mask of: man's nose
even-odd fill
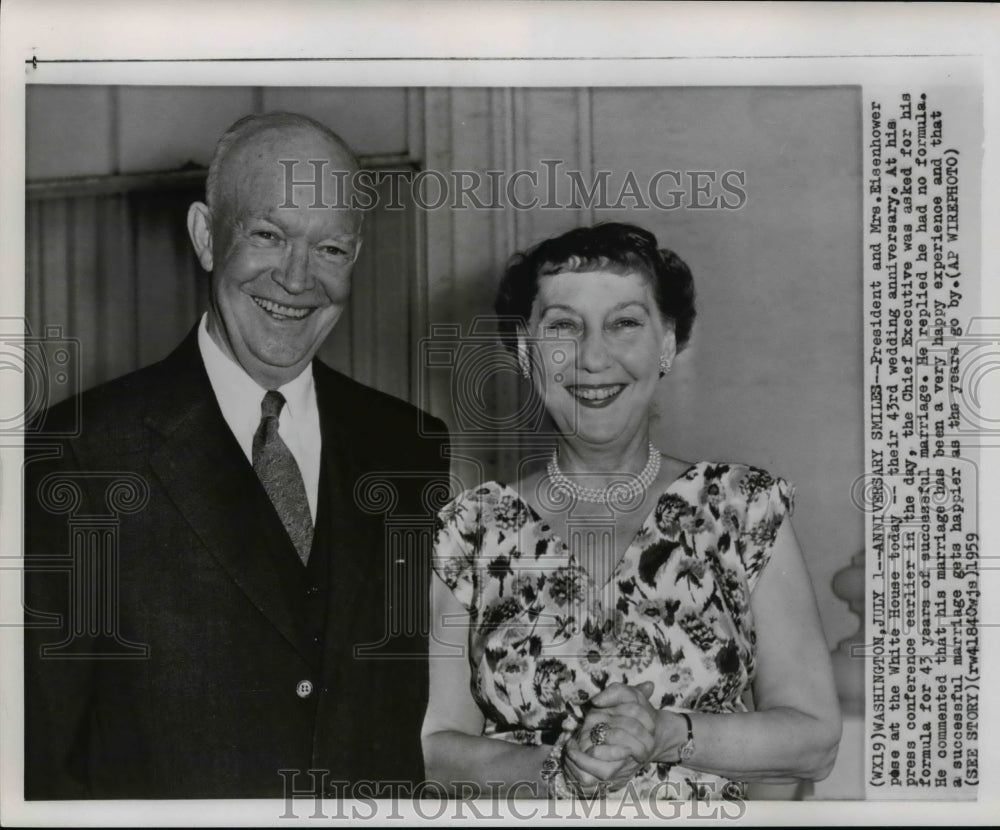
[[[296,294],[309,290],[312,286],[313,280],[310,273],[309,252],[307,245],[295,243],[287,248],[284,260],[280,268],[276,269],[273,275],[275,280],[289,293]]]
[[[583,336],[578,344],[579,354],[579,365],[581,369],[594,373],[602,371],[610,366],[610,356],[602,332],[588,332]]]

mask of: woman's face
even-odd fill
[[[660,315],[648,278],[636,273],[621,274],[600,270],[591,272],[554,274],[540,278],[529,326],[535,340],[528,347],[536,351],[534,383],[557,427],[566,438],[594,445],[617,445],[626,443],[647,428],[650,403],[658,384],[660,355],[675,356],[674,330]]]

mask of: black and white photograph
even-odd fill
[[[981,820],[989,808],[989,647],[988,487],[995,446],[997,326],[989,314],[987,228],[991,64],[971,51],[738,57],[716,45],[682,60],[651,40],[630,53],[627,36],[692,6],[621,4],[626,19],[608,44],[593,41],[610,4],[548,4],[577,19],[558,25],[533,3],[472,3],[485,22],[509,7],[532,35],[500,27],[492,52],[481,32],[458,48],[475,17],[452,3],[414,5],[456,27],[423,51],[388,36],[361,49],[229,37],[151,48],[83,44],[78,55],[29,45],[32,16],[19,8],[16,72],[21,136],[4,129],[4,333],[3,496],[3,809],[20,824],[139,821],[221,825],[449,820],[765,820],[776,809],[819,824],[863,815]],[[351,4],[287,3],[306,33],[311,16],[360,36],[376,24]],[[798,23],[820,22],[832,5],[796,4]],[[544,48],[537,39],[562,25],[570,42]],[[234,5],[210,2],[216,24]]]

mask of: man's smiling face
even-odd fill
[[[231,152],[220,171],[217,201],[211,209],[211,305],[207,327],[215,342],[264,388],[276,388],[297,376],[310,362],[334,326],[349,299],[351,272],[361,246],[360,216],[350,209],[321,206],[336,201],[330,171],[355,170],[352,158],[325,136],[302,128],[287,128],[259,133]],[[314,160],[329,160],[321,170],[330,194],[308,188],[286,188],[286,174],[298,181],[312,179]],[[291,159],[298,163],[292,168],[279,162]],[[284,207],[289,194],[293,205]]]

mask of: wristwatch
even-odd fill
[[[681,712],[680,714],[685,720],[687,727],[687,736],[686,740],[681,746],[679,752],[679,761],[686,762],[693,756],[695,749],[695,743],[692,722],[688,714]]]

